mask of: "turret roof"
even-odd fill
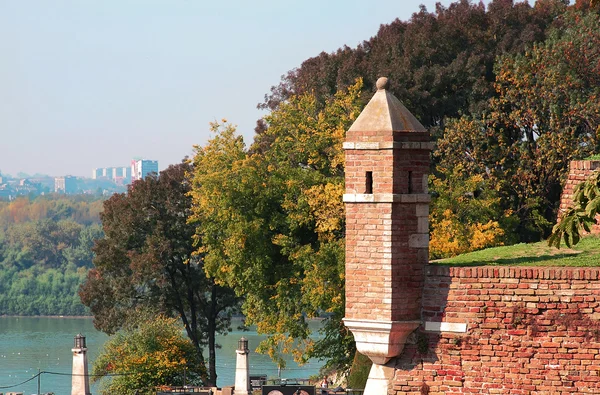
[[[377,91],[350,128],[350,132],[370,131],[409,132],[426,132],[425,128],[406,108],[392,93],[387,90],[388,86],[387,78],[382,77],[377,80]]]

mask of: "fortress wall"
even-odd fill
[[[600,268],[500,267],[496,266],[451,268],[427,265],[422,314],[424,324],[411,335],[402,355],[394,361],[396,369],[391,394],[600,394]],[[441,332],[436,330],[436,324],[443,325]]]
[[[575,188],[578,184],[586,180],[592,173],[594,171],[600,168],[600,161],[596,160],[581,160],[570,162],[568,177],[562,192],[558,216],[558,220],[566,210],[572,206],[572,201]],[[597,217],[598,223],[599,224],[593,225],[591,234],[600,234],[600,218]]]

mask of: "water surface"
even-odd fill
[[[100,351],[108,337],[94,328],[91,318],[13,317],[0,317],[0,393],[18,391],[28,395],[37,393],[37,378],[27,383],[12,387],[35,376],[40,371],[53,372],[42,375],[40,381],[41,393],[53,392],[57,395],[69,395],[71,390],[72,349],[75,335],[80,333],[86,336],[90,369],[93,361]],[[217,350],[217,382],[218,386],[233,385],[234,381],[237,341],[243,336],[248,339],[251,351],[249,357],[250,375],[264,374],[270,377],[277,377],[278,373],[277,366],[265,355],[256,354],[253,350],[264,337],[259,335],[254,331],[235,330],[226,336],[217,336],[217,342],[223,347]],[[317,374],[321,363],[316,360],[300,367],[290,360],[286,369],[281,371],[281,378],[305,378]],[[316,330],[319,325],[317,321],[310,324]],[[98,389],[93,386],[91,390],[95,395]],[[234,328],[239,324],[234,322]]]

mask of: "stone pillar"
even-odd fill
[[[392,358],[401,354],[407,337],[421,324],[421,300],[424,282],[424,270],[428,260],[428,218],[430,197],[427,190],[427,181],[432,145],[427,131],[411,113],[387,89],[388,79],[383,77],[376,82],[378,90],[348,131],[344,145],[346,160],[344,201],[346,205],[346,315],[343,322],[353,332],[358,351],[368,356],[374,363],[365,390],[365,395],[386,395],[394,374]]]
[[[89,383],[87,352],[85,336],[78,334],[74,340],[74,347],[72,350],[73,354],[72,377],[72,386],[71,395],[91,395]]]
[[[237,356],[236,361],[235,382],[234,395],[247,395],[252,392],[250,390],[249,371],[249,362],[248,357],[249,353],[248,344],[248,340],[243,337],[238,341],[238,348],[236,351]]]

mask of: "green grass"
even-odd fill
[[[600,266],[600,237],[594,236],[586,236],[572,249],[566,248],[563,243],[560,249],[549,247],[546,241],[528,244],[520,244],[502,247],[496,247],[469,253],[450,258],[432,261],[430,262],[436,265],[459,266],[479,266],[488,265],[521,266]]]
[[[585,160],[600,160],[600,154],[596,154],[592,155],[584,159]]]

